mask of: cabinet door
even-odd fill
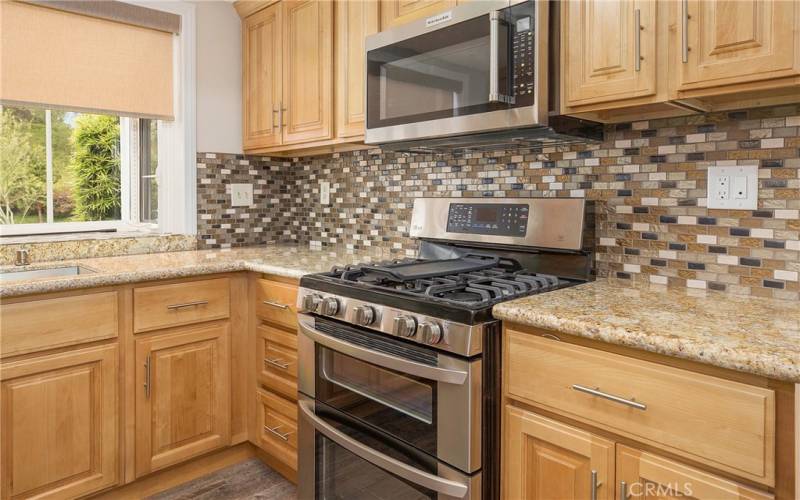
[[[1,498],[76,498],[116,484],[118,474],[118,352],[116,344],[76,350],[3,364],[0,368],[2,417],[0,425],[0,479]]]
[[[333,11],[332,2],[311,0],[285,0],[279,4],[282,6],[284,43],[283,100],[283,143],[288,144],[324,140],[332,138],[333,92]]]
[[[656,94],[656,28],[657,2],[646,0],[587,0],[580,2],[564,2],[562,23],[564,51],[563,55],[565,99],[568,106],[575,106],[641,97]]]
[[[680,499],[715,500],[765,500],[775,498],[770,494],[761,492],[725,479],[646,452],[617,444],[616,458],[618,498],[627,498],[653,500]]]
[[[764,0],[710,1],[687,0],[676,8],[679,17],[680,47],[675,47],[679,64],[678,72],[679,76],[678,90],[686,90],[800,75],[800,1]]]
[[[243,21],[242,32],[243,69],[243,146],[246,150],[282,144],[279,124],[282,83],[282,25],[280,4],[275,4],[248,17]]]
[[[336,135],[341,138],[364,135],[365,111],[365,37],[378,31],[379,27],[378,3],[373,1],[338,1],[336,5],[335,31],[336,35]]]
[[[559,499],[564,500],[595,498],[602,500],[612,500],[614,496],[614,443],[585,431],[560,423],[512,406],[506,406],[505,416],[504,453],[502,466],[504,498],[535,500]],[[596,497],[591,495],[594,486]]]
[[[136,474],[140,476],[229,443],[230,439],[230,425],[229,328],[227,324],[210,326],[188,327],[174,333],[157,334],[136,341]]]
[[[381,30],[385,30],[389,28],[407,23],[414,20],[433,15],[452,7],[456,5],[456,0],[381,0],[380,4],[381,14]]]

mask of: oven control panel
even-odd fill
[[[448,214],[447,223],[447,232],[454,233],[503,236],[525,237],[527,230],[530,209],[530,205],[522,203],[506,204],[495,204],[451,203]]]

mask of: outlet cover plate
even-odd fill
[[[231,206],[237,207],[238,206],[249,206],[253,204],[253,185],[248,183],[242,184],[233,183],[230,184]]]
[[[736,165],[734,166],[708,166],[707,185],[707,208],[714,209],[729,209],[756,210],[758,206],[758,165]],[[720,182],[725,178],[728,182]]]

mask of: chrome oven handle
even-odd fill
[[[365,460],[384,470],[413,483],[437,492],[443,495],[459,498],[464,498],[468,492],[468,486],[461,483],[443,478],[411,466],[373,449],[353,439],[332,426],[316,415],[312,406],[313,402],[305,401],[299,401],[298,406],[303,417],[319,432],[339,445]]]
[[[500,28],[501,19],[499,11],[492,11],[489,13],[490,27],[490,48],[489,71],[489,93],[488,100],[490,103],[495,102],[509,103],[513,104],[514,100],[513,96],[501,94],[499,90],[499,63],[498,59]]]
[[[298,316],[298,323],[300,332],[314,342],[360,360],[404,373],[435,381],[459,385],[463,385],[469,374],[465,371],[455,370],[426,365],[395,356],[372,350],[329,336],[313,327],[309,321],[301,316]]]

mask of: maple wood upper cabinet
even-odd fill
[[[335,20],[336,51],[335,58],[335,79],[336,95],[335,104],[336,126],[336,136],[340,138],[364,136],[366,111],[365,106],[365,37],[379,31],[379,4],[375,1],[336,1]]]
[[[683,0],[674,4],[676,24],[673,62],[676,72],[676,97],[701,97],[705,95],[785,87],[794,87],[795,96],[800,85],[800,2],[781,0],[741,0],[730,2],[712,2],[697,0]]]
[[[250,150],[278,145],[282,143],[281,129],[277,121],[281,118],[280,110],[282,95],[282,29],[281,4],[275,4],[245,18],[242,25],[243,83],[242,91],[243,97],[243,149]]]
[[[659,13],[658,3],[650,0],[588,0],[580,2],[563,2],[562,7],[562,41],[564,65],[562,78],[565,104],[570,109],[592,104],[614,102],[618,104],[636,98],[656,95],[658,78],[656,48],[657,17]]]
[[[282,126],[283,144],[290,144],[323,140],[333,138],[333,4],[329,1],[307,0],[285,0],[281,2],[283,23],[283,121]]]
[[[381,30],[385,30],[417,19],[436,14],[449,8],[456,6],[456,0],[380,0],[381,20]]]

